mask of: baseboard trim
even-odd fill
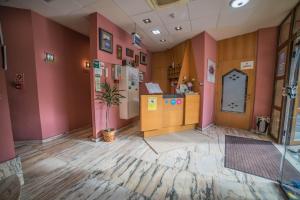
[[[27,140],[15,141],[15,145],[34,144],[41,144],[49,142],[66,136],[69,134],[75,133],[78,132],[85,130],[91,129],[91,126],[89,125],[82,127],[68,131],[65,132],[48,138],[39,140]]]
[[[250,132],[256,133],[256,130],[255,129],[251,129]]]
[[[195,123],[190,125],[186,125],[176,126],[167,127],[153,130],[148,131],[144,131],[143,133],[143,137],[146,138],[157,136],[159,136],[169,134],[173,132],[179,132],[189,130],[194,130],[196,127]]]
[[[199,127],[195,128],[198,130],[203,131],[213,126],[215,126],[215,123],[212,123],[207,126],[203,128]]]
[[[135,122],[129,123],[129,124],[118,129],[116,129],[116,134],[120,134],[121,132],[126,130],[138,124],[138,121],[133,121]],[[102,137],[95,138],[92,136],[90,137],[91,141],[96,142],[96,143],[101,141],[102,139]]]
[[[121,132],[126,130],[132,127],[133,127],[139,123],[137,121],[133,121],[135,122],[132,122],[127,125],[120,128],[116,130],[116,133],[121,133]]]

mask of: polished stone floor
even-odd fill
[[[21,199],[36,199],[40,200],[49,199],[109,199],[113,200],[134,199],[228,199],[262,199],[269,200],[284,199],[276,184],[266,179],[229,169],[224,167],[224,145],[225,134],[256,138],[261,137],[246,131],[214,126],[202,132],[198,132],[198,136],[201,142],[160,154],[154,153],[139,134],[137,127],[132,127],[119,134],[116,141],[112,143],[95,143],[89,140],[91,130],[80,131],[43,144],[23,144],[17,145],[17,152],[21,157],[24,174],[25,184],[22,189]]]

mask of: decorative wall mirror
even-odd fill
[[[222,76],[222,111],[225,112],[231,112],[244,113],[246,110],[246,101],[247,87],[248,75],[243,72],[239,70],[235,69],[234,69]]]

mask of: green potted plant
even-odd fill
[[[109,128],[109,118],[110,108],[115,105],[120,105],[121,102],[120,99],[125,97],[120,94],[121,89],[120,91],[117,87],[113,86],[112,86],[108,83],[106,82],[100,85],[102,89],[99,95],[98,94],[96,100],[99,100],[101,104],[102,103],[106,105],[106,129],[102,131],[104,141],[109,142],[110,142],[114,141],[115,137],[115,131],[113,128]]]

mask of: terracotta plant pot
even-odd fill
[[[104,141],[107,142],[113,142],[115,139],[115,132],[117,132],[113,129],[107,129],[109,130],[105,130],[102,132]]]

